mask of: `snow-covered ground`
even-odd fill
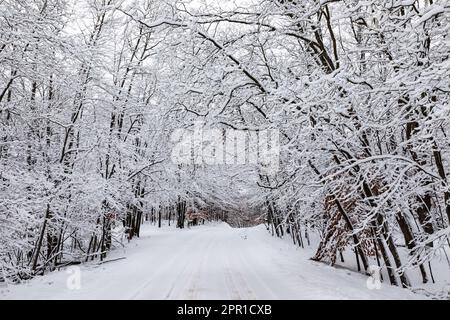
[[[251,228],[234,229],[223,223],[195,227],[183,230],[176,230],[172,227],[157,228],[150,225],[143,225],[141,238],[133,241],[124,249],[114,250],[107,259],[123,257],[127,258],[102,264],[90,263],[80,267],[81,282],[79,288],[68,288],[67,283],[74,276],[66,270],[57,271],[35,279],[23,284],[0,287],[0,299],[419,299],[425,297],[384,283],[380,289],[368,290],[366,276],[344,269],[339,269],[309,260],[311,252],[297,247],[287,241],[271,237],[263,225]],[[78,269],[69,269],[73,272]]]

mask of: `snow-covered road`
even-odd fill
[[[319,263],[307,260],[312,254],[310,250],[298,248],[288,241],[271,237],[263,226],[243,229],[234,229],[223,223],[179,230],[169,227],[159,229],[146,224],[140,239],[134,240],[124,249],[118,249],[109,255],[108,260],[126,255],[126,259],[119,260],[99,265],[92,263],[82,266],[80,270],[81,286],[77,289],[68,289],[66,282],[72,275],[65,269],[42,277],[38,277],[25,284],[0,287],[0,299],[197,299],[395,299],[411,299],[420,297],[406,290],[383,284],[380,290],[369,290],[366,285],[366,276],[343,269],[338,269]]]

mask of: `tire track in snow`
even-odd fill
[[[228,267],[226,266],[224,266],[225,283],[228,290],[229,296],[232,300],[241,300],[242,298],[239,291],[236,286],[233,279],[230,271]]]
[[[230,255],[233,255],[233,257],[236,257],[236,252],[228,250],[230,251],[225,254],[225,271],[232,286],[238,296],[238,299],[244,299],[248,300],[253,299],[257,299],[253,291],[248,284],[247,280],[243,276],[239,270],[239,265],[235,265],[233,269],[231,269],[232,263],[231,265]],[[233,247],[239,248],[239,246],[235,246]]]
[[[193,241],[192,234],[187,241],[181,241],[184,239],[179,239],[183,246],[181,250],[172,253],[172,258],[168,261],[163,261],[155,272],[152,272],[150,278],[140,287],[135,292],[130,299],[135,300],[140,295],[149,287],[150,287],[155,280],[160,280],[161,275],[162,275],[174,265],[176,260],[180,258],[178,257],[181,255],[185,256],[185,253],[189,251],[190,247],[189,242]],[[176,284],[176,281],[171,284],[171,291],[173,288]],[[199,237],[200,234],[195,234],[195,238]],[[187,266],[182,269],[184,270]]]
[[[216,239],[213,240],[215,241],[210,241],[207,246],[207,248],[203,251],[202,252],[202,256],[201,261],[198,266],[197,270],[191,278],[191,280],[187,287],[187,290],[186,299],[190,300],[194,300],[197,299],[198,291],[198,285],[201,279],[201,276],[203,273],[206,262],[209,261],[210,257],[211,250],[216,243]]]
[[[208,255],[213,244],[213,241],[206,242],[202,241],[201,243],[207,243],[206,247],[203,248],[198,246],[194,246],[195,254],[193,257],[191,255],[190,259],[192,259],[193,263],[191,263],[183,270],[183,274],[182,279],[185,279],[184,284],[179,286],[178,293],[175,297],[175,299],[195,299],[196,294],[197,284],[200,279],[201,273],[201,269],[208,257]],[[197,255],[198,259],[194,259]]]
[[[260,269],[260,265],[258,264],[258,268],[255,268],[255,265],[250,265],[248,261],[248,257],[252,254],[248,252],[246,252],[245,258],[242,251],[240,251],[239,254],[239,260],[247,272],[246,273],[251,277],[263,288],[268,292],[271,297],[271,299],[276,299],[278,298],[271,287],[268,284],[266,280],[261,277],[259,273]],[[255,290],[253,291],[260,292],[259,290]],[[267,299],[267,296],[262,298]]]
[[[166,294],[164,299],[178,299],[180,295],[192,280],[193,275],[196,269],[196,265],[198,262],[197,258],[201,252],[198,249],[196,245],[197,242],[195,242],[190,246],[190,250],[186,250],[183,252],[189,252],[187,256],[182,257],[183,259],[187,259],[189,262],[185,264],[180,273],[179,272],[174,281],[173,281],[169,290]]]

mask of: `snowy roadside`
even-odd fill
[[[143,225],[141,238],[131,242],[124,248],[113,250],[107,260],[126,258],[101,264],[95,263],[88,263],[79,267],[70,267],[31,280],[19,285],[10,285],[0,289],[0,299],[426,299],[424,295],[414,294],[408,290],[384,284],[378,289],[369,289],[367,285],[367,276],[345,269],[337,268],[309,260],[311,249],[302,249],[295,246],[286,239],[272,238],[263,225],[251,228],[234,229],[222,223],[195,227],[190,229],[178,230],[172,227],[158,228],[148,224]],[[79,288],[73,280],[77,271],[80,276]]]

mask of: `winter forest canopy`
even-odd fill
[[[419,274],[420,283],[433,282],[433,259],[440,257],[449,267],[450,175],[450,2],[443,0],[329,0],[248,0],[224,1],[202,0],[0,0],[0,281],[15,282],[51,271],[59,266],[105,258],[110,249],[120,245],[121,233],[129,239],[138,236],[142,220],[167,219],[182,229],[188,208],[196,207],[208,219],[224,219],[236,226],[266,223],[270,232],[280,237],[291,237],[295,245],[315,247],[314,260],[337,264],[344,251],[349,251],[362,274],[373,264],[381,266],[387,274],[386,283],[411,288],[410,274]],[[174,150],[185,140],[190,144],[198,129],[203,132],[202,147],[213,135],[221,141],[227,132],[245,138],[243,153],[245,161],[208,163],[207,159],[180,162],[174,161]],[[275,163],[248,160],[258,143],[266,133],[277,133],[271,144]],[[187,160],[199,153],[188,148]],[[310,234],[318,235],[318,243],[310,243]]]

